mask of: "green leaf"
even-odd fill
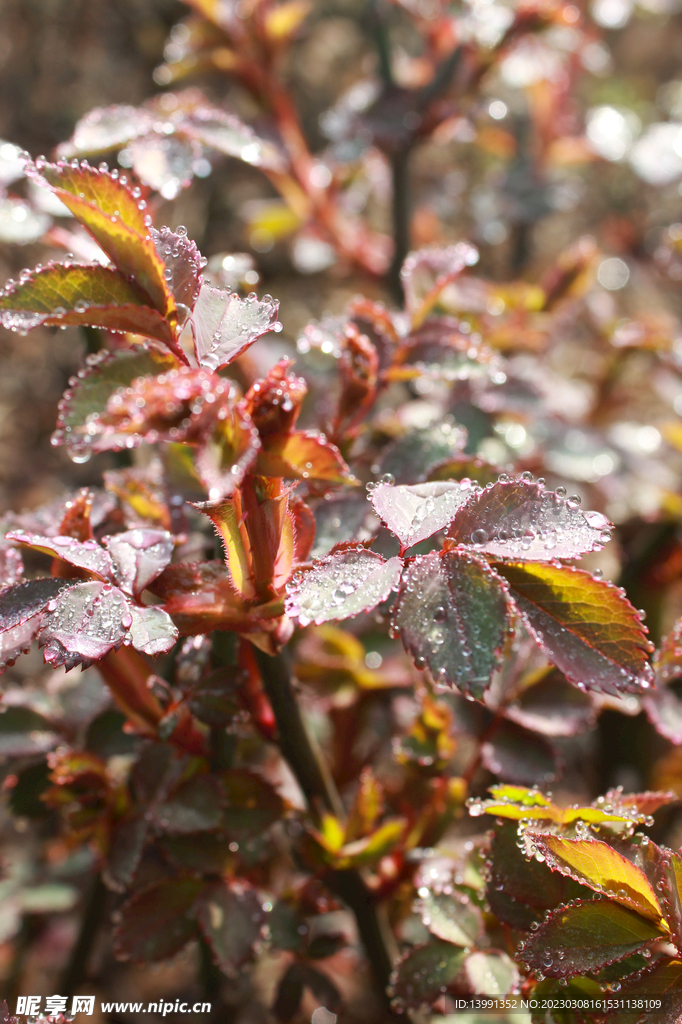
[[[142,814],[134,814],[120,820],[115,826],[112,832],[108,854],[103,876],[108,887],[117,892],[122,892],[129,888],[134,877],[147,841],[149,830],[149,823]]]
[[[519,957],[533,969],[551,977],[566,977],[577,974],[598,971],[639,951],[663,935],[662,930],[650,920],[617,903],[600,900],[587,902],[577,901],[550,912],[538,929],[525,940],[519,952]]]
[[[418,668],[428,667],[438,683],[451,685],[480,699],[490,683],[492,673],[501,661],[501,652],[509,631],[508,602],[505,583],[482,560],[461,550],[451,550],[443,553],[431,552],[409,562],[394,609],[393,628],[399,632],[405,647],[413,656]]]
[[[412,431],[397,440],[387,449],[381,464],[381,474],[391,474],[397,484],[413,484],[425,479],[435,467],[456,455],[463,448],[466,441],[466,432],[463,428],[447,423]]]
[[[349,547],[326,556],[315,563],[311,569],[297,573],[287,587],[286,611],[289,616],[298,618],[302,626],[312,623],[319,624],[327,621],[345,619],[370,610],[386,599],[397,586],[402,568],[402,562],[397,556],[386,561],[381,555],[360,547]]]
[[[126,184],[124,177],[90,167],[85,163],[75,166],[61,162],[54,164],[38,161],[33,174],[39,184],[47,184],[80,222],[84,225],[121,273],[134,282],[149,298],[149,303],[165,317],[175,315],[175,303],[164,277],[164,263],[158,254],[150,232],[151,220]]]
[[[205,887],[201,880],[172,878],[154,884],[134,894],[120,909],[120,919],[114,934],[114,948],[118,958],[139,963],[160,961],[172,956],[197,934],[197,924],[193,914],[194,902]]]
[[[469,946],[481,940],[485,931],[482,913],[466,894],[455,891],[448,893],[435,891],[425,896],[416,904],[423,923],[433,935],[457,946]]]
[[[197,904],[196,913],[201,930],[210,946],[216,963],[224,973],[235,976],[238,968],[251,957],[254,945],[260,937],[264,916],[261,903],[255,891],[245,883],[233,881],[230,885],[223,883],[213,885],[204,890]]]
[[[645,873],[622,854],[607,843],[594,839],[567,839],[557,835],[525,831],[526,845],[531,847],[532,851],[541,855],[552,869],[570,877],[635,911],[658,924],[663,920],[663,913],[653,888]]]
[[[304,926],[304,918],[295,907],[285,900],[279,899],[266,919],[269,930],[271,943],[277,949],[298,952],[303,948],[303,935],[301,930]]]
[[[617,695],[624,691],[639,692],[652,684],[653,676],[646,656],[653,648],[646,636],[644,627],[636,611],[615,586],[592,577],[590,573],[570,567],[551,564],[518,562],[496,564],[497,571],[507,580],[514,603],[523,615],[530,631],[552,662],[573,682],[590,689]]]
[[[504,996],[515,990],[519,981],[519,973],[514,963],[506,953],[495,950],[474,951],[467,956],[464,966],[466,976],[473,993],[478,995],[489,996]]]
[[[486,898],[492,911],[500,921],[518,930],[529,931],[533,925],[541,922],[545,912],[576,898],[592,899],[591,890],[534,859],[530,860],[519,849],[516,823],[508,822],[496,826],[492,834],[487,852],[489,865],[486,889]],[[532,817],[532,811],[525,816]]]
[[[153,347],[136,346],[111,352],[103,352],[85,368],[65,394],[60,404],[56,430],[53,436],[53,444],[66,444],[72,453],[83,454],[92,451],[98,451],[103,440],[88,433],[88,423],[103,413],[111,396],[120,388],[126,388],[137,378],[152,375],[156,376],[177,366],[177,360],[169,353],[164,353]]]
[[[156,825],[165,832],[173,834],[181,834],[203,832],[217,829],[222,822],[223,802],[220,784],[213,776],[206,774],[197,775],[180,785],[170,797],[161,803],[156,805],[153,812]]]
[[[116,270],[105,266],[88,266],[66,263],[53,263],[31,273],[19,282],[8,285],[0,295],[0,322],[8,329],[24,333],[38,326],[86,325],[121,332],[131,332],[156,339],[170,345],[174,339],[167,323],[160,313],[149,305],[149,299],[143,292]]]
[[[394,1003],[398,1009],[417,1009],[426,1005],[431,1005],[456,982],[461,973],[466,956],[465,950],[444,941],[437,940],[427,945],[415,948],[403,955],[392,977],[392,986],[395,996]]]

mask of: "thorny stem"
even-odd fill
[[[336,816],[343,816],[343,806],[329,771],[321,758],[305,725],[293,687],[289,658],[284,652],[271,657],[256,648],[256,655],[265,691],[271,703],[278,729],[278,741],[281,752],[292,770],[309,804],[313,807],[317,804]],[[360,872],[353,870],[331,871],[326,879],[330,887],[347,905],[355,916],[359,934],[364,947],[389,1020],[397,1020],[391,1009],[387,992],[395,954],[393,938],[386,922],[372,898]]]
[[[87,979],[87,969],[88,961],[95,939],[103,918],[108,893],[98,872],[92,882],[87,899],[79,933],[68,962],[60,980],[59,987],[60,994],[70,999],[81,983]]]

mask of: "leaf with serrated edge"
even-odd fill
[[[174,547],[173,536],[167,531],[139,528],[103,538],[103,543],[107,548],[115,564],[116,581],[126,593],[138,596],[165,568],[170,563]]]
[[[370,492],[370,501],[376,513],[388,529],[397,536],[403,548],[408,548],[431,536],[450,523],[458,507],[469,499],[472,491],[456,482],[436,482],[412,485],[393,485],[382,483],[375,485]]]
[[[481,912],[467,895],[454,891],[450,893],[434,891],[423,897],[417,905],[422,921],[432,934],[444,940],[459,946],[469,946],[481,940],[484,934],[484,924]]]
[[[544,921],[524,942],[519,952],[520,958],[534,969],[550,977],[565,977],[599,970],[645,948],[648,944],[665,934],[659,927],[638,913],[617,903],[598,900],[589,902],[577,901],[549,912]]]
[[[268,295],[259,300],[255,293],[244,298],[234,293],[203,283],[191,319],[197,361],[204,368],[215,371],[229,364],[258,338],[275,327],[279,304]]]
[[[85,325],[146,336],[168,344],[172,343],[172,334],[164,317],[150,305],[148,296],[115,269],[98,265],[92,266],[64,263],[54,263],[32,272],[20,282],[8,284],[0,295],[0,322],[5,328],[25,333],[38,326]]]
[[[136,892],[121,908],[119,920],[114,937],[114,946],[118,959],[140,962],[153,962],[164,960],[178,952],[196,934],[197,928],[193,913],[193,907],[196,899],[204,888],[205,883],[197,879],[181,879],[173,878],[156,883]]]
[[[647,970],[638,973],[635,977],[624,982],[617,996],[625,1001],[623,1008],[617,1010],[608,1018],[619,1024],[679,1024],[682,1014],[682,961],[678,959],[661,958]],[[638,1000],[645,1000],[650,1006],[652,1000],[660,1001],[660,1009],[653,1008],[650,1012],[636,1005]],[[624,1009],[630,999],[636,1008],[631,1013]]]
[[[567,839],[560,836],[527,831],[525,835],[526,846],[543,856],[550,867],[597,891],[607,894],[609,898],[660,924],[664,915],[653,888],[643,871],[607,843],[594,839]]]
[[[654,679],[646,656],[653,647],[646,637],[646,630],[636,611],[615,586],[595,578],[589,573],[572,567],[539,563],[496,563],[495,568],[508,582],[512,599],[525,619],[527,627],[549,658],[569,680],[583,688],[616,695],[625,691],[638,692],[649,687]]]
[[[313,565],[312,569],[297,573],[287,588],[286,609],[288,615],[298,618],[302,626],[312,623],[319,624],[326,621],[345,619],[370,610],[386,599],[397,586],[402,569],[402,562],[397,556],[386,561],[381,555],[363,548],[349,548],[325,557]]]
[[[234,976],[240,966],[252,956],[254,944],[258,941],[265,918],[261,902],[256,892],[245,883],[235,881],[229,886],[225,883],[216,884],[205,891],[197,905],[197,918],[202,931],[211,949],[215,961],[223,972]]]
[[[54,666],[66,666],[67,670],[80,663],[88,664],[98,660],[122,643],[132,622],[129,605],[122,591],[98,580],[77,584],[58,596],[46,613],[38,636],[39,646],[45,646],[45,661]]]
[[[480,698],[490,683],[492,673],[500,663],[503,644],[509,631],[508,602],[505,584],[482,560],[462,550],[452,550],[444,553],[434,552],[416,558],[408,565],[394,610],[393,628],[400,633],[404,646],[414,657],[418,667],[428,667],[437,683],[451,685]]]
[[[107,171],[100,171],[85,164],[74,166],[64,163],[52,164],[38,160],[31,174],[39,184],[47,184],[64,204],[86,228],[120,271],[135,282],[149,297],[153,306],[165,316],[174,315],[175,302],[164,278],[164,265],[157,252],[149,231],[151,224],[149,216],[140,209],[140,203],[120,178]]]
[[[158,230],[151,228],[151,235],[158,253],[170,274],[168,283],[177,304],[181,304],[191,311],[195,306],[202,283],[202,257],[195,243],[185,234],[179,234],[165,226]]]
[[[46,537],[14,529],[6,535],[8,540],[51,555],[64,561],[73,566],[84,569],[104,581],[113,581],[114,566],[109,553],[93,540],[81,542],[72,537],[57,536],[53,537]]]
[[[477,550],[497,558],[538,561],[550,561],[557,558],[569,559],[578,557],[587,552],[600,550],[610,538],[611,523],[600,512],[582,512],[577,502],[545,489],[540,483],[520,479],[511,481],[500,481],[472,495],[471,500],[456,513],[447,535],[456,544],[474,545]]]
[[[53,435],[53,444],[66,444],[69,449],[79,454],[89,451],[98,451],[107,439],[88,433],[88,422],[104,413],[111,396],[120,388],[126,388],[138,377],[157,375],[177,367],[177,360],[169,353],[164,353],[152,347],[135,346],[128,349],[101,353],[87,366],[73,382],[60,403],[56,430]]]

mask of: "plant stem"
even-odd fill
[[[104,914],[107,896],[107,891],[99,872],[92,881],[86,902],[80,930],[66,967],[61,978],[58,990],[60,994],[70,999],[74,992],[87,977],[87,966],[89,957]]]
[[[326,811],[340,817],[344,816],[343,807],[332,778],[307,729],[293,688],[290,661],[286,652],[271,657],[256,648],[255,653],[261,674],[264,688],[272,707],[278,729],[278,741],[281,752],[295,775],[309,805],[321,804]],[[329,872],[326,880],[332,890],[344,901],[354,914],[360,936],[385,1008],[387,1020],[399,1020],[391,1009],[387,990],[395,956],[393,937],[379,907],[375,904],[360,872],[353,870]]]
[[[405,147],[394,154],[391,161],[392,183],[392,227],[394,250],[391,264],[388,274],[388,281],[393,297],[398,304],[402,305],[404,296],[401,275],[401,269],[410,248],[410,187],[409,162],[411,147]]]

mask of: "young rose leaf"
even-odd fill
[[[44,659],[54,667],[63,665],[69,669],[80,663],[89,663],[100,660],[107,653],[121,644],[127,635],[133,620],[127,599],[120,589],[99,581],[78,583],[62,593],[48,605],[38,635],[39,645],[45,646]]]
[[[607,843],[594,839],[567,839],[557,835],[534,833],[526,831],[526,845],[544,857],[549,867],[571,877],[596,891],[605,893],[612,899],[660,925],[663,918],[663,913],[655,892],[645,873],[623,855]]]
[[[122,179],[106,171],[101,171],[84,164],[74,166],[64,163],[52,164],[39,160],[33,173],[39,184],[47,183],[56,195],[92,235],[120,272],[135,283],[149,298],[150,304],[164,316],[174,316],[175,304],[164,277],[164,265],[157,252],[149,231],[150,223],[149,216]]]
[[[473,945],[482,939],[485,931],[483,919],[481,912],[468,896],[456,891],[450,893],[440,892],[431,892],[420,900],[417,907],[423,923],[434,936],[461,947]]]
[[[203,283],[191,319],[196,356],[200,366],[212,371],[220,369],[230,363],[259,337],[270,330],[278,330],[276,318],[279,304],[268,295],[259,300],[255,293],[243,298],[234,293]]]
[[[469,499],[471,491],[455,482],[443,482],[396,486],[379,482],[370,490],[370,500],[375,511],[384,524],[399,540],[403,548],[408,548],[431,536],[450,523],[458,507]]]
[[[198,298],[202,282],[202,269],[204,261],[195,243],[185,234],[174,232],[166,226],[159,229],[151,229],[151,235],[158,254],[164,262],[165,268],[164,276],[178,306],[186,307],[189,312],[193,309]]]
[[[283,477],[287,479],[300,479],[323,480],[332,483],[355,482],[355,479],[337,447],[320,434],[306,431],[294,431],[290,435],[267,442],[258,454],[257,463],[257,472],[263,476]]]
[[[143,608],[130,604],[130,612],[133,619],[129,630],[132,644],[135,649],[152,657],[170,651],[178,639],[179,633],[170,616],[162,609],[154,606]]]
[[[172,794],[154,807],[153,814],[156,825],[165,832],[172,834],[188,834],[216,830],[222,821],[223,801],[220,784],[216,778],[208,774],[196,775],[180,785]]]
[[[230,884],[216,883],[207,888],[199,899],[196,912],[199,925],[212,951],[215,962],[226,975],[235,976],[239,967],[251,957],[255,943],[259,940],[265,917],[261,902],[256,892],[244,883],[234,881]]]
[[[95,108],[77,122],[71,139],[58,147],[58,154],[63,158],[100,153],[124,146],[133,139],[150,131],[154,123],[154,118],[149,111],[128,105],[113,105],[105,108]]]
[[[589,902],[577,901],[550,911],[540,927],[523,942],[518,956],[533,969],[551,977],[564,977],[600,970],[637,952],[663,935],[662,930],[650,920],[617,903],[598,900]]]
[[[471,500],[457,512],[448,531],[448,537],[456,544],[474,545],[476,549],[497,558],[520,559],[532,561],[551,561],[557,558],[575,558],[587,552],[600,550],[610,538],[611,523],[598,512],[582,512],[577,500],[567,499],[555,492],[545,490],[540,483],[520,479],[512,481],[500,481],[472,495]]]
[[[172,343],[172,334],[164,317],[150,305],[147,295],[115,269],[102,266],[85,266],[67,263],[53,263],[32,272],[17,283],[8,283],[0,296],[0,322],[5,328],[23,333],[41,325],[85,325],[123,332],[127,331],[156,339],[167,344]]]
[[[554,749],[546,740],[514,722],[505,721],[481,747],[482,764],[491,772],[499,777],[523,784],[545,784],[555,781],[559,773],[560,762]]]
[[[678,1024],[682,1016],[682,960],[664,957],[657,961],[647,970],[638,973],[630,980],[624,982],[618,994],[619,998],[626,1000],[623,1006],[634,1005],[634,1009],[630,1012],[624,1008],[616,1010],[609,1018],[620,1024]],[[651,1005],[651,1000],[660,1000],[660,1007],[648,1011],[637,1004],[640,1000],[644,1002],[644,1006]]]
[[[527,627],[550,659],[570,681],[588,689],[616,695],[625,691],[638,692],[652,684],[652,673],[646,657],[651,648],[641,620],[634,609],[617,588],[606,582],[594,579],[590,573],[570,567],[539,563],[497,563],[496,569],[508,582],[512,599],[526,621]]]
[[[17,530],[7,532],[7,539],[14,542],[50,555],[93,574],[103,581],[112,581],[114,576],[114,565],[108,552],[93,540],[79,541],[72,537],[60,536],[46,537]]]
[[[410,484],[423,480],[440,464],[451,459],[465,446],[467,434],[464,429],[446,421],[435,426],[413,430],[398,439],[387,448],[381,463],[381,474],[392,476],[397,484]]]
[[[224,418],[218,419],[212,433],[205,441],[197,453],[195,463],[197,474],[208,492],[209,501],[213,502],[220,501],[233,493],[242,482],[245,475],[253,466],[261,446],[260,438],[250,418],[241,404],[227,403],[224,407]]]
[[[491,997],[498,996],[504,996],[516,990],[519,982],[519,971],[511,959],[506,953],[497,950],[475,951],[467,956],[464,965],[465,975],[473,994]]]
[[[116,581],[123,591],[137,597],[165,568],[170,562],[174,547],[173,535],[166,531],[138,528],[103,538],[103,543],[107,548],[113,560]]]
[[[541,678],[522,689],[518,697],[507,707],[506,717],[532,731],[551,738],[572,736],[584,732],[592,726],[596,718],[596,712],[588,695],[569,683],[555,668],[542,674]]]
[[[13,586],[0,593],[0,671],[4,671],[7,666],[12,664],[21,653],[28,651],[40,628],[44,611],[50,602],[54,601],[63,591],[75,585],[74,581],[51,578],[33,580]]]
[[[386,599],[397,587],[402,569],[402,562],[397,556],[386,561],[381,555],[363,548],[352,547],[332,554],[316,562],[310,570],[297,573],[287,587],[286,610],[291,617],[297,617],[302,627],[311,623],[319,624],[328,621],[348,618],[370,610]]]
[[[165,960],[179,951],[198,932],[193,912],[195,902],[206,884],[198,879],[173,878],[156,883],[135,893],[121,908],[120,919],[114,934],[114,945],[116,956],[122,960],[130,960],[141,963]]]
[[[233,114],[216,108],[199,108],[191,113],[190,117],[183,123],[183,131],[202,145],[265,170],[283,173],[286,169],[286,163],[278,148],[271,142],[258,136],[251,127],[245,124]]]
[[[460,549],[442,553],[434,552],[416,558],[409,564],[394,609],[393,627],[400,635],[406,649],[413,655],[418,668],[428,667],[437,682],[455,687],[480,699],[501,659],[501,651],[509,631],[508,599],[505,584],[483,561]]]
[[[441,940],[437,940],[425,946],[413,948],[403,955],[391,978],[391,983],[395,996],[395,1007],[402,1009],[418,1009],[426,1005],[430,1005],[457,982],[462,970],[466,956],[465,950]]]
[[[95,359],[75,378],[60,403],[57,424],[52,440],[52,444],[66,444],[70,451],[79,456],[113,446],[125,447],[126,438],[121,438],[119,442],[100,435],[97,429],[97,422],[106,409],[110,399],[120,389],[127,389],[136,378],[159,375],[172,370],[179,365],[173,356],[151,347],[137,346],[103,354]]]

